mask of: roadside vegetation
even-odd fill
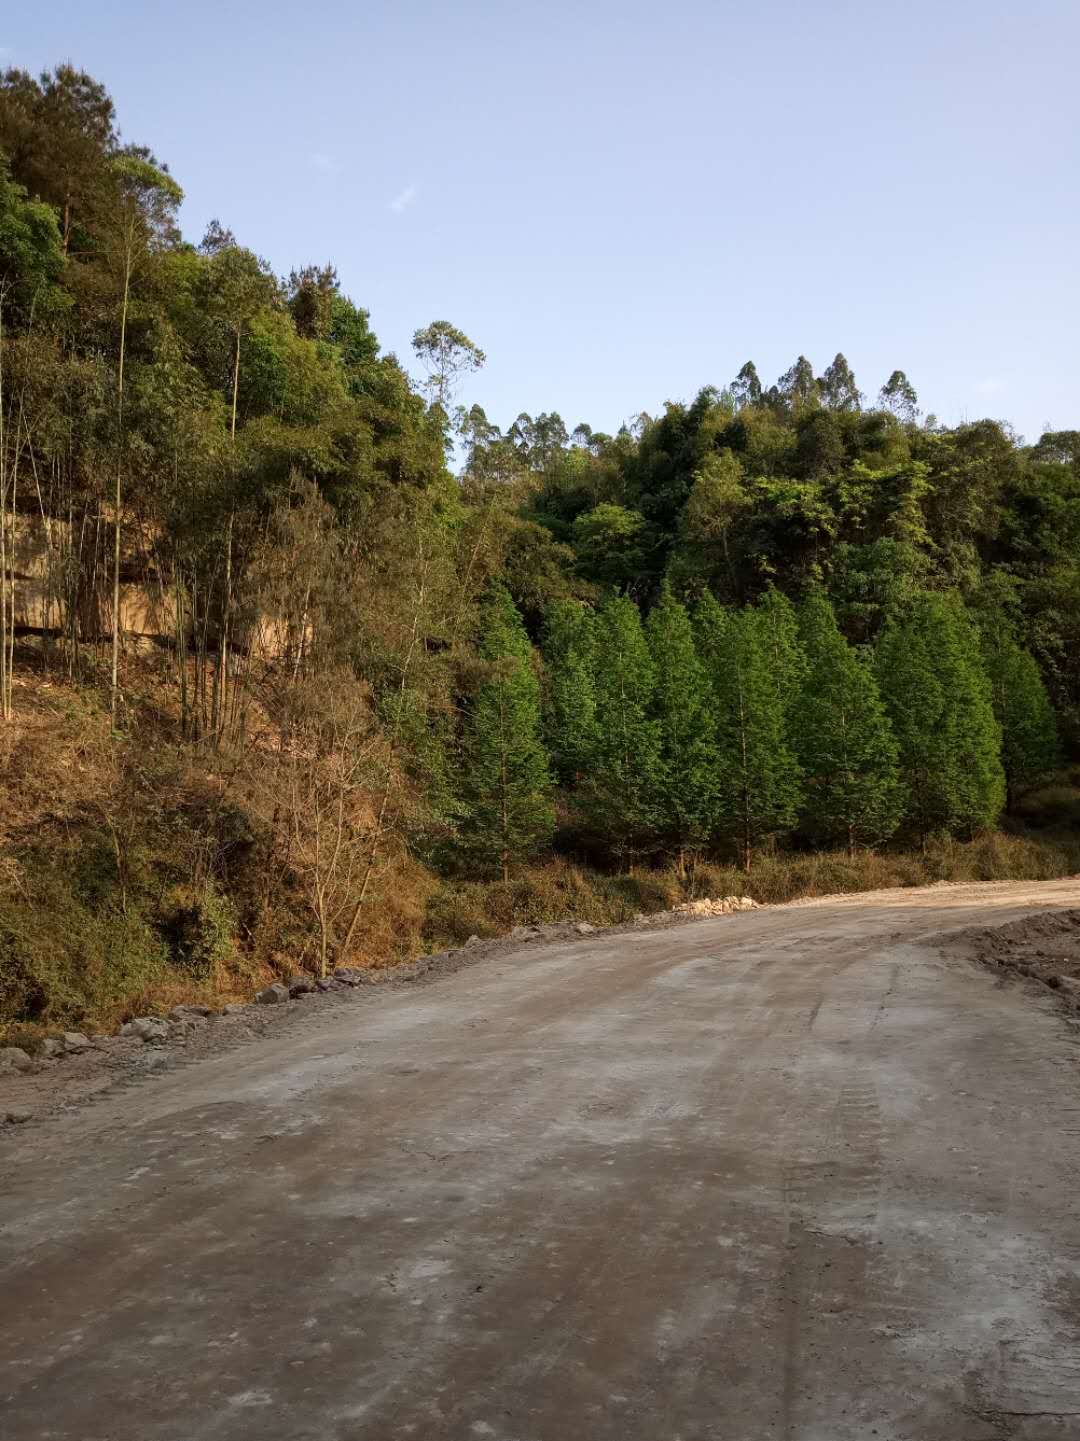
[[[103,1024],[187,1000],[226,1001],[281,973],[345,963],[379,965],[534,921],[615,923],[698,896],[746,893],[763,902],[881,886],[1073,874],[1080,860],[1080,431],[1051,431],[1029,443],[995,419],[946,428],[927,415],[901,369],[868,399],[841,353],[818,376],[803,356],[771,386],[747,362],[733,379],[606,433],[525,411],[504,430],[468,401],[469,377],[486,362],[480,347],[447,320],[416,331],[412,378],[326,264],[301,264],[284,278],[217,221],[193,244],[177,228],[181,186],[146,148],[121,141],[110,96],[93,78],[65,66],[37,78],[13,69],[0,76],[0,1028]]]

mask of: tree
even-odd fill
[[[281,797],[271,790],[278,818],[283,811],[287,827],[289,865],[298,877],[317,930],[319,977],[327,976],[330,957],[339,941],[342,955],[347,949],[349,937],[341,938],[342,921],[354,903],[355,885],[369,840],[366,801],[381,744],[380,734],[352,676],[327,673],[305,689],[302,708],[292,718],[288,748],[283,748],[277,760],[284,785]]]
[[[534,418],[525,412],[521,412],[507,433],[507,439],[519,450],[530,469],[546,474],[551,470],[568,444],[570,438],[564,422],[558,412],[542,413]]]
[[[819,382],[815,379],[812,366],[805,356],[800,355],[791,368],[779,379],[777,388],[780,399],[788,404],[794,411],[817,403],[819,399]]]
[[[708,452],[694,473],[693,484],[680,521],[678,568],[687,579],[696,579],[715,585],[719,580],[732,600],[738,599],[740,586],[730,542],[731,531],[752,504],[744,479],[741,463],[731,450]]]
[[[1011,810],[1020,795],[1047,778],[1059,762],[1060,757],[1056,719],[1037,664],[1031,654],[1018,644],[1012,627],[1004,617],[989,617],[982,627],[983,654],[991,688],[994,712],[1002,733],[1002,761],[1006,782],[1007,808]]]
[[[828,408],[839,411],[852,412],[860,410],[862,398],[855,381],[854,375],[843,353],[838,353],[832,362],[826,369],[819,382],[821,398]]]
[[[878,402],[879,407],[895,415],[903,424],[913,425],[919,414],[918,398],[914,388],[902,370],[894,370],[879,393]]]
[[[699,659],[689,615],[666,583],[645,627],[656,678],[652,712],[660,729],[656,785],[657,826],[664,840],[676,851],[681,872],[684,867],[686,851],[700,844],[707,834],[716,787],[716,758],[709,678]]]
[[[897,768],[897,748],[873,673],[840,634],[831,605],[821,592],[810,595],[799,609],[799,628],[807,665],[792,724],[795,749],[804,778],[803,826],[817,843],[843,843],[853,857],[858,846],[871,846],[887,839],[895,830],[901,817],[902,801]]]
[[[36,197],[54,206],[59,213],[61,246],[66,256],[76,224],[85,227],[103,205],[110,189],[107,162],[116,145],[114,105],[104,86],[85,73],[65,63],[35,79],[23,70],[9,69],[0,78],[0,149],[8,153],[16,178]]]
[[[709,678],[714,710],[717,789],[710,830],[717,837],[735,843],[744,869],[749,873],[754,853],[766,840],[790,829],[796,820],[801,792],[799,767],[787,743],[783,705],[758,618],[751,609],[725,613],[708,593],[698,605],[695,615],[698,649]]]
[[[430,403],[440,408],[447,417],[459,379],[465,374],[479,370],[487,360],[484,352],[459,329],[446,320],[439,320],[413,333],[412,346],[427,375],[426,389]]]
[[[532,665],[531,647],[515,605],[505,587],[497,585],[484,611],[478,649],[487,666],[487,675],[474,695],[468,718],[464,760],[464,774],[467,810],[462,829],[465,846],[481,863],[498,866],[504,881],[509,878],[511,864],[529,855],[550,838],[554,823],[547,759],[541,739],[540,690]]]
[[[595,675],[597,742],[588,772],[580,788],[579,809],[619,862],[628,864],[653,845],[660,752],[660,728],[651,714],[657,678],[637,606],[625,596],[611,596],[598,610],[596,626]]]
[[[734,403],[740,408],[759,405],[762,398],[762,387],[754,362],[748,361],[742,367],[729,388]]]
[[[603,502],[576,517],[572,529],[572,543],[585,574],[600,583],[616,586],[629,586],[636,580],[644,567],[647,547],[647,528],[644,518],[640,513],[610,502]]]
[[[556,773],[563,784],[573,785],[586,773],[596,749],[598,738],[594,671],[596,646],[595,619],[591,610],[575,600],[559,600],[549,606],[545,618],[543,651],[548,677],[547,732],[548,744]]]
[[[62,307],[63,294],[58,285],[64,264],[55,213],[50,206],[29,200],[24,189],[12,180],[5,158],[0,151],[0,718],[11,720],[13,713],[13,673],[15,622],[15,555],[18,466],[22,452],[25,427],[24,404],[14,406],[15,434],[12,438],[8,421],[8,396],[4,391],[9,332],[16,326],[25,334],[32,328],[36,312],[47,318]]]
[[[120,608],[120,584],[122,497],[125,443],[124,424],[124,378],[127,329],[132,281],[138,267],[152,254],[157,244],[169,238],[174,215],[184,196],[177,182],[141,149],[130,147],[112,159],[111,170],[116,189],[116,200],[112,218],[113,238],[120,279],[120,313],[116,389],[117,454],[113,524],[114,531],[111,684],[111,715],[115,725],[118,700],[118,665],[121,623]]]
[[[230,355],[229,410],[230,468],[230,490],[235,487],[237,464],[236,444],[243,342],[251,334],[254,318],[277,297],[277,286],[267,264],[251,251],[238,245],[231,231],[224,230],[216,220],[211,222],[200,248],[208,258],[202,297],[207,313],[221,326],[228,338]],[[235,502],[231,493],[227,498],[223,540],[224,568],[217,667],[214,679],[214,700],[211,724],[216,741],[220,742],[228,713],[228,673],[227,658],[232,635],[234,596],[234,548]]]
[[[756,608],[761,637],[778,703],[786,726],[790,727],[791,718],[806,678],[808,661],[801,639],[798,615],[790,600],[771,584],[758,601]]]
[[[338,295],[338,276],[334,266],[328,263],[322,266],[310,265],[291,271],[287,287],[288,304],[298,335],[311,340],[325,340],[331,338],[334,321],[334,302]]]
[[[904,616],[889,621],[877,648],[877,671],[880,688],[898,745],[900,773],[905,798],[904,823],[925,844],[935,833],[968,833],[995,824],[1006,796],[1000,757],[1001,732],[993,713],[990,688],[970,622],[955,599],[927,593],[917,598]]]

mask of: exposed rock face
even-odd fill
[[[290,978],[287,988],[290,997],[294,998],[314,992],[317,987],[311,977],[299,974],[295,974]]]
[[[66,1053],[78,1053],[92,1048],[92,1043],[83,1033],[66,1032],[63,1037],[63,1046]]]
[[[5,1047],[0,1049],[0,1070],[7,1069],[13,1069],[21,1071],[29,1071],[33,1065],[32,1059],[27,1052],[18,1047]]]

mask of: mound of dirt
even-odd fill
[[[1054,991],[1068,1010],[1080,1012],[1080,909],[1026,918],[1001,927],[964,932],[958,939],[976,960],[989,967],[1036,981]]]

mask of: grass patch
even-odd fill
[[[423,930],[423,942],[429,951],[460,946],[473,934],[486,938],[503,934],[516,925],[539,924],[574,919],[600,926],[626,923],[639,914],[657,913],[694,898],[745,894],[762,903],[776,904],[799,899],[898,887],[914,887],[940,881],[1047,880],[1080,873],[1080,837],[1066,835],[1049,838],[992,833],[968,843],[942,842],[931,845],[925,853],[862,853],[851,859],[845,851],[759,857],[750,875],[734,867],[701,860],[681,875],[674,867],[613,877],[559,858],[527,869],[509,881],[444,881],[431,897]]]

